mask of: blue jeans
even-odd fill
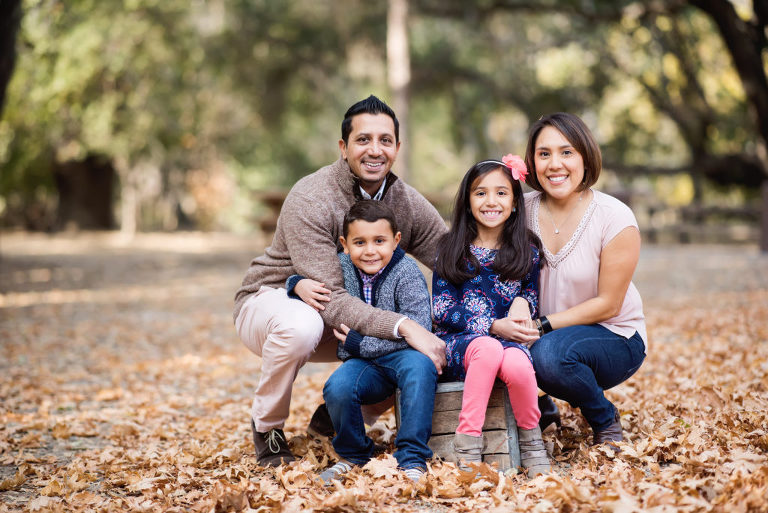
[[[637,371],[645,357],[644,343],[638,333],[627,339],[614,333],[602,326],[595,324],[572,326],[555,330],[542,336],[531,348],[533,363],[539,388],[554,397],[565,400],[579,409],[594,431],[605,429],[614,421],[615,407],[604,397],[604,391],[625,381]]]
[[[401,389],[400,402],[401,424],[395,441],[396,451],[394,455],[402,469],[418,467],[426,471],[426,460],[433,455],[427,444],[430,437],[437,377],[436,367],[429,358],[414,349],[407,348],[371,360],[355,358],[347,360],[333,373],[324,386],[323,394],[336,434],[332,442],[334,448],[339,456],[354,464],[363,465],[369,461],[373,453],[374,443],[366,434],[361,405],[378,403],[393,395],[397,387]]]

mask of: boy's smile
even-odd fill
[[[349,224],[347,237],[340,238],[345,253],[349,255],[352,262],[357,268],[369,275],[375,274],[385,267],[391,260],[393,254],[401,238],[401,232],[394,234],[388,220],[380,219],[374,222],[359,220],[354,221]]]

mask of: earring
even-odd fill
[[[513,213],[517,212],[516,211],[516,207],[513,207],[512,212]]]

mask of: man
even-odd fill
[[[398,121],[392,109],[372,95],[349,108],[342,123],[342,137],[339,143],[341,159],[299,180],[290,191],[282,207],[273,241],[263,255],[254,259],[235,297],[235,323],[240,338],[251,351],[262,357],[261,375],[252,408],[252,428],[259,465],[270,466],[294,460],[282,430],[288,416],[293,382],[300,368],[308,361],[335,361],[336,341],[332,331],[343,323],[363,335],[392,339],[404,338],[410,346],[428,356],[440,373],[445,363],[445,346],[441,340],[414,321],[394,312],[377,309],[346,293],[337,255],[344,217],[352,204],[360,199],[375,199],[387,203],[395,212],[402,236],[400,246],[426,265],[432,267],[439,239],[448,230],[436,209],[421,195],[391,172],[400,146]],[[330,292],[330,300],[319,312],[306,303],[288,297],[284,286],[286,278],[296,274],[322,282]]]

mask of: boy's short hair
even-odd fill
[[[353,204],[346,215],[343,222],[343,235],[346,239],[348,235],[348,230],[349,226],[352,222],[360,220],[372,223],[383,219],[388,222],[394,236],[398,231],[394,213],[388,205],[378,200],[363,199]]]

